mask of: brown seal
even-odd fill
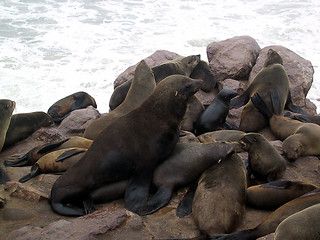
[[[45,127],[52,126],[54,123],[51,117],[51,116],[44,112],[39,111],[39,112],[24,113],[11,115],[12,116],[9,127],[7,131],[7,133],[4,146],[7,147],[17,142],[26,138],[41,127]]]
[[[247,204],[252,207],[260,209],[273,210],[292,200],[318,188],[317,186],[309,183],[304,182],[292,181],[275,181],[265,184],[252,186],[247,189]]]
[[[201,80],[192,80],[191,78],[181,75],[171,75],[158,84],[153,93],[143,102],[141,106],[114,122],[104,129],[88,150],[84,157],[71,168],[64,173],[54,184],[52,188],[50,201],[52,209],[56,212],[62,215],[84,215],[95,210],[89,197],[91,192],[111,183],[117,182],[129,179],[125,193],[125,205],[128,210],[135,212],[139,212],[139,208],[146,203],[149,193],[149,188],[152,181],[153,172],[157,165],[170,155],[174,148],[178,140],[179,134],[179,125],[185,112],[188,100],[199,88],[202,82]]]
[[[300,109],[292,104],[291,97],[289,89],[289,82],[288,77],[284,68],[282,59],[279,54],[271,49],[269,49],[267,55],[267,59],[264,64],[264,66],[244,93],[238,97],[231,100],[230,109],[238,108],[246,104],[241,114],[241,119],[239,129],[248,132],[255,132],[260,130],[267,125],[267,119],[255,108],[250,99],[255,93],[259,94],[265,102],[268,107],[271,108],[271,100],[269,94],[269,90],[278,90],[280,95],[280,110],[282,114],[285,107],[290,110],[296,112],[305,112]]]
[[[277,209],[268,216],[255,228],[229,234],[225,235],[217,234],[210,235],[211,239],[220,240],[254,240],[258,238],[269,234],[274,232],[279,224],[285,219],[295,213],[296,213],[313,205],[320,203],[320,190],[315,190],[315,191],[302,196],[295,199],[283,205]]]
[[[189,99],[186,112],[181,123],[180,129],[186,131],[193,132],[194,130],[194,126],[195,126],[197,121],[205,109],[203,105],[198,98],[194,95]]]
[[[299,121],[286,117],[279,115],[279,96],[277,91],[271,92],[272,106],[275,112],[271,112],[259,94],[255,94],[252,98],[252,103],[256,106],[258,110],[262,112],[265,116],[269,118],[269,122],[270,128],[273,134],[281,140],[283,141],[282,149],[286,156],[290,160],[294,160],[301,156],[307,156],[311,155],[320,156],[320,145],[318,144],[320,141],[320,126],[316,124],[310,123],[303,123]]]
[[[65,97],[56,102],[49,108],[47,113],[50,115],[55,123],[59,123],[70,114],[71,111],[84,108],[91,105],[95,108],[97,108],[97,105],[94,98],[87,93],[82,91],[80,91]]]
[[[209,168],[211,166],[217,163],[223,158],[225,158],[236,151],[236,149],[240,148],[240,144],[236,143],[216,142],[212,143],[177,143],[174,151],[169,158],[166,159],[162,164],[158,166],[154,172],[153,181],[154,185],[157,187],[157,191],[149,201],[140,210],[139,215],[146,215],[156,211],[169,203],[174,190],[178,187],[183,187],[192,183],[198,179],[202,172]]]
[[[308,240],[320,240],[320,203],[309,207],[294,214],[293,214],[281,222],[276,229],[275,233],[274,240],[293,239]]]
[[[0,102],[0,153],[5,143],[5,142],[7,131],[8,130],[12,115],[13,111],[15,107],[15,102],[7,99],[1,99]]]
[[[215,87],[217,82],[210,68],[208,63],[206,61],[200,60],[200,61],[193,70],[191,74],[190,73],[190,78],[197,79],[201,79],[204,81],[201,87],[201,91],[202,90],[205,92],[211,92]]]
[[[257,178],[265,178],[270,182],[278,179],[282,177],[286,169],[286,161],[264,136],[258,133],[249,133],[240,139],[240,143],[242,143],[244,150],[248,151],[248,163],[249,161],[248,170],[248,174],[250,178],[251,173]]]
[[[163,64],[157,66],[152,68],[152,71],[154,74],[157,85],[161,80],[171,75],[178,74],[189,76],[200,60],[200,55],[190,55],[190,56],[178,58]],[[115,109],[118,106],[123,102],[126,96],[132,82],[132,79],[129,80],[115,88],[113,94],[112,94],[109,102],[109,106],[111,110]]]
[[[155,88],[156,85],[154,76],[150,68],[143,59],[136,68],[134,77],[132,83],[124,101],[116,108],[110,112],[105,114],[99,118],[93,121],[86,129],[83,135],[84,137],[92,140],[96,139],[103,129],[110,125],[114,121],[115,121],[120,117],[128,113],[141,105],[142,102],[148,97],[149,97]]]
[[[5,160],[4,163],[7,166],[15,167],[30,166],[34,165],[40,158],[50,152],[62,149],[74,147],[88,149],[91,145],[93,141],[79,136],[72,136],[72,137],[64,139],[60,141],[55,142],[37,146],[33,148],[21,157],[14,161],[11,161]]]
[[[192,209],[192,214],[196,224],[202,233],[207,235],[217,233],[229,233],[235,230],[240,223],[245,212],[245,203],[247,183],[245,167],[242,160],[237,154],[233,154],[219,163],[206,170],[201,176],[198,182],[198,186],[194,197]]]
[[[30,173],[20,179],[19,178],[19,182],[25,182],[34,177],[39,175],[43,173],[60,173],[64,172],[71,167],[82,158],[87,150],[88,149],[78,148],[65,148],[67,149],[62,149],[51,152],[43,156],[32,166],[31,171]]]
[[[200,142],[204,143],[218,141],[237,142],[246,134],[245,132],[237,130],[218,130],[216,131],[208,132],[197,136],[200,141]]]

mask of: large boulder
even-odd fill
[[[313,80],[314,69],[311,62],[305,59],[294,52],[285,47],[273,45],[274,46],[268,46],[262,49],[252,70],[249,77],[249,85],[262,68],[266,59],[267,51],[271,48],[279,53],[283,60],[283,64],[286,71],[289,79],[290,89],[292,100],[294,104],[303,108],[312,114],[316,114],[316,108],[314,104],[310,102],[310,100],[306,99],[307,94],[311,87]]]
[[[238,80],[243,79],[248,79],[250,71],[255,63],[261,49],[256,41],[252,38],[248,36],[238,36],[223,41],[210,43],[207,47],[207,54],[210,68],[214,75],[217,82],[221,82],[227,78],[230,78]]]
[[[173,52],[168,51],[164,50],[157,50],[151,55],[144,59],[148,65],[151,68],[167,62],[182,56],[179,55]],[[138,64],[138,63],[134,65],[129,67],[115,79],[114,84],[114,88],[115,88],[130,79],[134,77],[134,72]]]

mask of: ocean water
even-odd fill
[[[271,45],[283,45],[312,62],[315,71],[313,85],[307,96],[319,107],[320,71],[320,0],[183,0],[179,1],[165,0],[59,0],[0,0],[0,98],[7,98],[17,102],[15,113],[38,111],[46,111],[56,101],[77,91],[86,91],[96,99],[100,113],[109,111],[108,103],[113,90],[113,82],[117,76],[127,68],[160,49],[171,51],[182,55],[201,54],[202,60],[207,60],[206,47],[211,42],[224,40],[235,36],[248,35],[256,39],[261,48]]]

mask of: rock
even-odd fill
[[[211,71],[212,71],[217,82],[223,81],[228,78],[237,79],[235,80],[244,79],[248,79],[250,71],[255,63],[261,49],[256,41],[252,38],[248,36],[238,36],[223,41],[210,43],[207,47],[207,54]]]
[[[52,128],[44,127],[46,128],[41,128],[35,132],[31,135],[31,139],[35,140],[36,141],[41,141],[49,143],[61,140],[64,138],[60,131],[55,127],[50,127]]]
[[[273,45],[274,46],[268,46],[262,49],[252,70],[249,77],[249,83],[251,83],[255,77],[259,72],[262,68],[266,59],[267,51],[271,48],[279,53],[283,60],[283,64],[289,78],[290,90],[292,98],[293,103],[305,109],[311,114],[316,114],[316,106],[309,101],[307,103],[306,98],[307,94],[312,84],[314,71],[313,67],[310,61],[307,60],[285,47]]]
[[[43,199],[48,199],[48,195],[45,194],[31,187],[21,183],[13,181],[8,181],[10,182],[7,182],[4,188],[5,190],[9,192],[10,196],[15,197],[29,201],[36,202],[38,202]]]
[[[58,130],[62,132],[63,134],[67,136],[76,134],[82,136],[87,126],[93,121],[101,116],[101,115],[97,109],[96,109],[92,106],[88,106],[88,107],[84,109],[80,109],[72,111],[68,117],[63,120],[58,128]]]
[[[94,235],[95,236],[102,235],[109,231],[113,231],[125,223],[128,218],[129,217],[124,209],[109,207],[109,208],[98,210],[91,214],[80,217],[70,221],[64,220],[60,220],[52,223],[42,228],[34,227],[30,226],[21,228],[12,232],[7,236],[6,240],[25,240],[30,239],[34,240],[47,239],[55,239],[84,240],[95,239]]]
[[[239,80],[229,79],[229,78],[224,80],[220,82],[219,81],[218,87],[219,93],[222,89],[227,88],[231,89],[235,91],[240,95],[247,89],[248,85],[248,81],[246,80]]]
[[[144,59],[148,65],[151,68],[174,59],[182,56],[172,52],[164,50],[158,50],[148,57]],[[138,63],[134,65],[129,67],[115,79],[114,84],[114,88],[115,88],[130,79],[134,76],[134,72]]]

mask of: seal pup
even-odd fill
[[[197,122],[196,131],[195,130],[196,135],[200,135],[206,132],[214,131],[215,130],[220,126],[224,124],[225,124],[228,129],[229,129],[233,128],[231,126],[227,124],[226,119],[227,116],[229,112],[230,100],[236,96],[238,94],[234,90],[225,88],[221,90],[211,103],[202,114]]]
[[[7,131],[9,127],[13,111],[15,107],[15,102],[7,99],[1,99],[0,102],[0,153],[4,145],[7,132]]]
[[[316,190],[310,193],[309,193],[290,201],[278,208],[268,216],[264,219],[262,221],[258,226],[254,228],[233,233],[229,234],[214,234],[210,235],[210,239],[221,240],[254,240],[258,238],[269,234],[274,232],[279,224],[285,219],[295,213],[296,213],[313,205],[320,203],[320,190]]]
[[[248,151],[248,176],[250,177],[252,173],[256,178],[266,178],[269,182],[274,181],[282,177],[286,169],[286,161],[271,144],[264,136],[258,133],[249,133],[240,139],[241,144],[242,142],[244,150]]]
[[[289,82],[288,77],[285,70],[283,66],[283,61],[279,54],[275,50],[269,49],[267,53],[267,58],[262,69],[257,75],[244,93],[238,97],[231,100],[230,105],[230,109],[238,108],[246,104],[241,114],[241,117],[239,129],[246,132],[256,132],[260,130],[267,125],[267,119],[255,108],[250,99],[255,93],[259,94],[265,102],[268,107],[271,108],[271,101],[268,91],[274,89],[278,90],[280,94],[280,110],[282,114],[285,107],[291,111],[295,112],[304,113],[304,111],[292,103],[291,98],[289,87]]]
[[[74,147],[88,149],[91,145],[93,141],[79,136],[73,136],[56,142],[44,144],[39,146],[36,146],[21,157],[14,161],[10,161],[6,160],[4,161],[4,165],[14,167],[31,166],[35,164],[40,158],[50,152],[62,149]]]
[[[192,209],[192,216],[201,233],[208,235],[216,233],[229,233],[235,230],[240,223],[245,213],[246,190],[247,186],[246,171],[242,159],[237,154],[233,154],[205,171],[201,176],[198,182],[198,186],[195,193]]]
[[[178,74],[189,76],[200,60],[200,55],[190,55],[190,56],[178,58],[173,60],[154,67],[151,69],[154,74],[155,80],[157,84],[162,80],[171,75]],[[132,82],[132,78],[115,88],[112,94],[109,102],[109,106],[111,110],[115,109],[118,106],[123,102],[126,96]]]
[[[202,80],[193,80],[187,76],[179,75],[171,75],[159,83],[152,94],[143,102],[141,106],[120,118],[105,128],[87,151],[83,158],[56,180],[52,188],[50,202],[52,209],[59,214],[77,216],[92,212],[94,209],[92,202],[89,198],[90,193],[104,185],[129,179],[125,193],[125,205],[128,210],[135,212],[139,212],[139,208],[146,203],[149,193],[149,189],[155,167],[171,154],[178,140],[179,134],[179,125],[185,112],[188,99],[200,88]]]
[[[110,112],[105,114],[99,118],[93,121],[85,130],[83,135],[84,137],[92,140],[96,139],[103,129],[110,125],[114,121],[115,121],[120,117],[128,113],[141,105],[141,104],[154,90],[156,85],[155,80],[153,73],[151,69],[143,59],[138,65],[135,71],[134,77],[132,83],[124,101],[116,108]]]
[[[307,240],[320,240],[320,203],[309,207],[290,216],[281,222],[276,229],[275,232],[274,240],[292,239]]]
[[[60,173],[64,172],[71,167],[82,158],[87,150],[88,149],[76,148],[67,148],[65,149],[57,150],[49,153],[43,156],[32,166],[31,171],[30,173],[18,180],[22,183],[27,181],[43,173]]]
[[[282,181],[278,180],[280,181],[275,181],[264,184],[257,185],[249,187],[246,192],[247,192],[247,204],[252,207],[259,209],[273,210],[294,199],[314,190],[319,188],[317,186],[309,183],[297,181]]]
[[[204,144],[200,143],[177,143],[174,152],[160,165],[155,169],[153,177],[153,184],[157,187],[157,191],[149,201],[139,210],[139,215],[145,215],[153,213],[168,204],[172,196],[174,190],[179,187],[183,187],[191,184],[198,179],[202,172],[211,166],[217,163],[222,159],[235,152],[241,145],[237,143],[215,142],[213,143],[208,143]]]
[[[279,115],[279,97],[278,90],[270,93],[273,105],[274,113],[272,113],[258,93],[253,96],[252,100],[257,109],[267,116],[269,119],[269,123],[271,131],[279,138],[283,141],[282,149],[287,158],[291,161],[296,159],[300,156],[307,156],[311,155],[320,156],[320,145],[318,144],[320,141],[320,126],[316,124],[310,123],[304,123]]]
[[[216,130],[218,131],[213,131],[202,134],[197,136],[200,141],[200,142],[205,143],[217,141],[237,142],[239,142],[242,137],[244,137],[246,133],[242,131],[238,130]]]
[[[54,123],[51,117],[51,116],[44,112],[40,111],[36,112],[16,114],[12,115],[8,130],[7,131],[4,147],[7,147],[14,144],[15,143],[26,138],[41,127],[45,127],[52,126]]]
[[[47,112],[52,118],[54,122],[58,124],[69,115],[71,111],[84,108],[91,105],[95,108],[97,108],[97,105],[95,99],[87,93],[82,91],[80,91],[72,94],[61,99],[56,102],[51,106],[49,108]]]

